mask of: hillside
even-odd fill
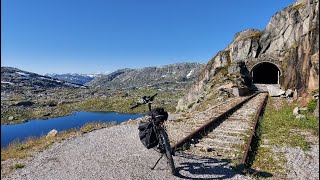
[[[1,98],[2,96],[1,107],[1,124],[13,124],[27,121],[29,119],[43,119],[47,118],[67,115],[74,111],[112,111],[130,113],[138,113],[139,109],[136,111],[131,111],[128,107],[140,97],[153,94],[159,92],[158,104],[165,105],[168,111],[175,111],[175,107],[179,98],[185,93],[186,87],[190,87],[195,78],[203,65],[196,63],[182,63],[158,67],[148,67],[141,69],[124,69],[116,71],[107,75],[98,76],[90,82],[90,86],[72,83],[66,81],[44,76],[10,67],[2,67]]]
[[[29,72],[15,68],[11,67],[1,67],[1,93],[12,93],[14,92],[19,93],[23,93],[26,91],[37,91],[60,88],[68,88],[73,89],[78,88],[82,88],[86,87],[80,84],[71,83],[46,76],[40,75],[35,73]]]
[[[132,89],[144,87],[152,87],[164,89],[185,88],[186,86],[190,86],[198,75],[201,69],[205,65],[198,63],[179,63],[157,67],[147,67],[140,69],[122,69],[114,72],[107,75],[102,75],[96,78],[87,84],[88,86],[95,87],[122,88],[127,89]]]
[[[79,84],[83,85],[91,81],[97,76],[100,76],[97,74],[83,74],[72,73],[68,73],[64,74],[44,74],[55,79],[65,80],[64,81],[72,83]]]

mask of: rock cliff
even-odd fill
[[[277,66],[281,75],[279,78],[279,83],[283,89],[296,89],[299,96],[305,95],[319,88],[319,0],[299,0],[273,16],[264,30],[249,29],[236,34],[232,42],[226,48],[215,55],[204,67],[187,95],[179,101],[177,108],[181,110],[188,108],[192,105],[208,99],[214,99],[225,92],[230,92],[224,94],[230,96],[231,87],[251,87],[252,77],[251,70],[258,64],[264,62],[269,62]]]

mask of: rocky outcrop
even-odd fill
[[[275,40],[271,43],[269,48],[266,53],[276,53],[282,61],[285,67],[282,84],[284,88],[297,89],[299,95],[310,92],[319,88],[319,11],[318,1],[305,1],[299,1],[276,15],[276,18],[269,23],[267,30],[271,31],[273,29],[277,30],[273,34],[279,33],[283,35],[281,37],[273,35]],[[282,31],[278,28],[275,28],[277,18],[281,23],[283,20]]]
[[[215,81],[225,79],[224,85],[232,83],[231,87],[237,87],[250,86],[251,77],[250,72],[255,65],[264,62],[269,62],[277,66],[281,72],[280,84],[283,89],[292,89],[297,90],[298,95],[301,96],[319,88],[319,0],[300,0],[295,3],[287,7],[273,16],[265,29],[261,31],[254,29],[242,31],[236,34],[233,41],[223,50],[219,52],[216,56],[209,61],[200,74],[197,80],[193,85],[188,94],[180,100],[177,109],[183,110],[191,104],[194,104],[201,99],[206,99],[207,94],[218,88],[223,82],[216,84],[211,83]],[[224,75],[217,76],[220,72]]]

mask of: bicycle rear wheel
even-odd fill
[[[163,141],[164,146],[165,150],[165,154],[167,159],[168,165],[169,163],[171,173],[174,175],[176,174],[176,171],[173,159],[172,154],[171,146],[170,145],[168,136],[166,132],[162,129],[160,132],[161,138]]]

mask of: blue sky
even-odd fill
[[[227,1],[207,0],[26,0],[1,0],[1,66],[10,66],[40,74],[51,73],[87,73],[110,72],[123,68],[138,68],[163,65],[179,62],[197,62],[206,63],[219,51],[224,49],[232,40],[235,34],[240,31],[251,28],[263,30],[273,15],[295,1],[291,0],[231,0]]]

